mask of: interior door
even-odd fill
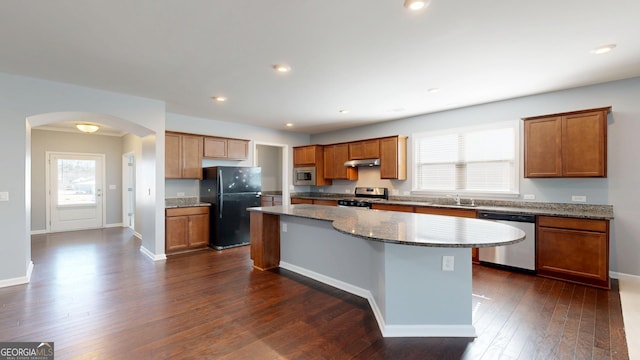
[[[54,232],[101,228],[103,227],[103,189],[104,155],[96,154],[48,153],[48,175],[49,231]]]

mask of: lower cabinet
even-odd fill
[[[536,236],[537,240],[536,247],[536,270],[538,275],[609,289],[610,285],[609,274],[609,220],[599,220],[559,217],[538,216]]]
[[[298,198],[291,198],[291,204],[313,204],[313,200],[312,199]]]
[[[165,253],[170,254],[204,248],[208,245],[210,232],[209,225],[210,221],[209,216],[209,207],[194,207],[174,208],[166,209],[165,230]]]
[[[280,195],[262,195],[261,198],[261,206],[264,207],[273,206],[277,206],[282,205],[282,196]]]
[[[407,205],[387,204],[377,203],[373,203],[371,208],[375,210],[397,211],[398,212],[414,212],[414,207],[412,206]]]
[[[337,206],[337,200],[332,200],[318,199],[314,199],[313,202],[313,204],[318,205],[333,206]]]

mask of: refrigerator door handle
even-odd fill
[[[220,196],[219,201],[220,199],[219,212],[219,218],[222,219],[223,217],[224,191],[222,172],[222,170],[218,170],[218,182],[220,189]]]

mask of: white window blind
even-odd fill
[[[414,135],[414,161],[415,161],[413,190],[419,192],[450,192],[488,194],[513,194],[518,192],[518,121],[509,121],[478,127],[460,128]]]

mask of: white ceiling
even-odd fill
[[[597,1],[593,0],[432,0],[429,7],[418,12],[409,12],[400,0],[192,0],[16,1],[4,0],[0,12],[0,71],[125,93],[165,101],[167,112],[282,129],[287,121],[295,124],[291,131],[315,133],[521,96],[640,76],[640,0]],[[610,43],[618,44],[612,52],[602,55],[589,54],[592,48]],[[291,65],[291,73],[276,74],[271,67],[278,62]],[[209,97],[219,95],[228,96],[227,103],[214,103]],[[441,88],[440,92],[430,93],[431,88]],[[348,108],[348,115],[338,112]]]

